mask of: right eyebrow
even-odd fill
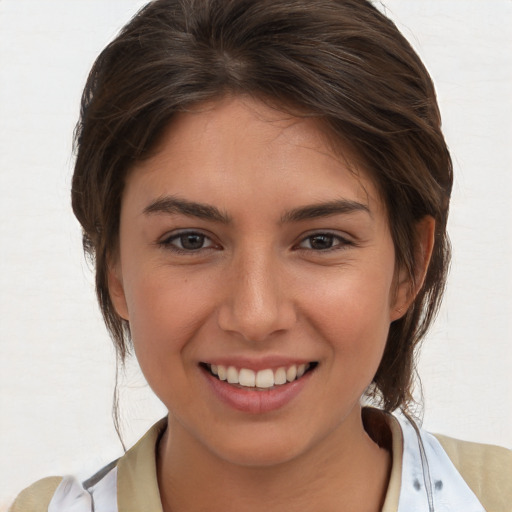
[[[179,214],[222,223],[227,224],[231,222],[231,218],[226,213],[222,212],[214,206],[206,204],[194,202],[173,196],[164,196],[155,200],[145,207],[142,213],[149,214]]]

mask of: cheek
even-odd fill
[[[386,274],[354,271],[340,272],[336,279],[332,278],[324,282],[319,286],[312,287],[306,296],[308,302],[304,309],[310,312],[309,319],[315,330],[325,339],[329,342],[331,349],[335,353],[335,357],[345,361],[364,360],[370,365],[370,359],[378,364],[386,343],[390,321],[390,292],[391,280]]]
[[[197,283],[193,278],[174,275],[164,268],[160,271],[139,272],[126,288],[128,309],[130,314],[130,326],[134,348],[141,367],[148,367],[151,373],[165,372],[165,366],[180,356],[183,351],[194,349],[187,345],[208,318],[212,300],[210,290],[204,281]]]

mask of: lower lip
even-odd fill
[[[295,398],[302,390],[309,380],[313,372],[309,371],[298,380],[266,390],[259,390],[248,388],[243,388],[237,387],[219,379],[210,374],[207,370],[203,369],[202,371],[206,378],[210,388],[221,401],[234,409],[251,414],[260,414],[277,410],[285,406]]]

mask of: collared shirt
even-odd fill
[[[392,468],[387,492],[382,512],[487,512],[474,490],[487,494],[480,482],[486,482],[477,476],[471,489],[453,462],[465,465],[468,457],[478,465],[479,461],[489,459],[491,469],[479,468],[480,472],[489,472],[490,477],[499,473],[499,482],[511,482],[505,490],[500,483],[493,492],[499,497],[486,496],[488,512],[512,512],[512,503],[499,495],[500,491],[512,498],[512,452],[500,448],[461,442],[441,437],[437,438],[421,429],[410,419],[382,414],[392,434]],[[153,426],[140,441],[122,457],[82,484],[70,475],[52,483],[54,492],[47,507],[30,509],[23,505],[23,492],[13,505],[11,512],[37,512],[41,511],[56,512],[162,512],[156,472],[155,448],[166,425],[165,418]],[[504,469],[509,477],[500,474]],[[492,487],[492,482],[483,487]],[[28,498],[25,494],[25,504]]]

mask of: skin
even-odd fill
[[[164,510],[276,510],[379,511],[385,495],[391,463],[388,451],[377,446],[362,428],[360,398],[372,380],[382,356],[390,323],[404,313],[415,295],[410,283],[395,268],[395,254],[384,206],[372,182],[347,151],[335,155],[317,120],[292,117],[248,98],[230,97],[175,117],[153,155],[130,171],[122,201],[119,254],[111,266],[109,287],[118,314],[129,321],[137,358],[150,386],[169,410],[169,427],[159,445],[158,476]],[[231,359],[257,361],[270,357],[319,363],[298,395],[277,410],[256,414],[235,410],[213,394],[200,363]],[[434,223],[428,220],[418,227],[421,248],[419,282],[429,259]],[[314,215],[305,207],[329,204]],[[190,207],[191,202],[209,206],[201,211]],[[197,248],[185,250],[182,244],[192,240]],[[180,237],[184,230],[195,232],[195,238]]]

